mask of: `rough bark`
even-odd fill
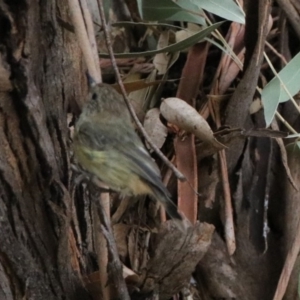
[[[6,80],[0,91],[0,154],[0,188],[1,192],[0,205],[0,299],[79,299],[86,294],[80,278],[80,269],[74,235],[74,227],[71,222],[72,204],[71,189],[69,144],[68,137],[67,111],[70,106],[77,107],[74,100],[79,101],[86,92],[84,73],[80,59],[81,53],[73,34],[61,27],[57,21],[57,16],[68,19],[65,1],[0,1],[0,56],[2,63],[1,77]]]

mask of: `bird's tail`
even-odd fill
[[[167,189],[163,186],[157,187],[156,186],[152,188],[153,194],[156,199],[157,200],[162,204],[165,209],[167,213],[172,219],[183,220],[183,218],[182,216],[178,211],[177,207],[171,199],[170,195]]]

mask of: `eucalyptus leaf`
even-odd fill
[[[273,119],[278,106],[279,101],[280,87],[281,86],[276,85],[272,89],[268,91],[267,98],[265,94],[264,96],[264,91],[262,91],[262,101],[264,109],[264,113],[266,125],[267,128],[271,123]]]
[[[176,0],[176,4],[180,6],[182,8],[189,11],[193,11],[198,14],[203,14],[204,16],[204,14],[203,10],[198,6],[200,5],[197,5],[188,0]]]
[[[183,10],[180,10],[182,11],[178,12],[172,16],[168,18],[167,19],[167,20],[176,21],[187,22],[194,23],[202,25],[206,25],[206,23],[205,19],[201,17],[196,15],[189,12],[187,12]]]
[[[152,22],[154,23],[148,22],[139,22],[127,21],[124,21],[120,22],[116,22],[111,24],[112,27],[131,27],[135,26],[152,27],[157,27],[159,26],[164,27],[168,27],[173,29],[184,30],[190,31],[189,30],[189,29],[178,26],[171,24],[159,22]]]
[[[208,27],[203,30],[198,32],[191,36],[177,43],[175,43],[169,46],[156,50],[146,51],[142,52],[126,53],[116,53],[113,55],[117,58],[127,58],[145,56],[150,56],[154,55],[158,53],[168,52],[172,52],[181,51],[185,49],[190,47],[196,43],[204,41],[207,36],[216,29],[222,24],[225,22],[219,22]],[[99,53],[100,57],[105,58],[109,58],[109,54],[105,53]]]
[[[298,53],[269,83],[265,86],[261,93],[263,105],[265,110],[265,115],[266,123],[269,124],[271,123],[272,119],[270,119],[272,115],[274,116],[276,110],[279,103],[289,101],[290,97],[286,91],[285,88],[289,91],[290,95],[293,96],[299,91],[300,87],[300,53]],[[266,109],[269,112],[266,116]],[[283,84],[285,87],[284,89]]]
[[[237,4],[232,0],[221,0],[223,1],[217,0],[188,0],[190,2],[194,4],[200,9],[204,9],[227,20],[230,20],[238,23],[245,24],[245,17],[243,12]],[[180,2],[187,1],[187,0],[179,0]]]
[[[170,20],[188,22],[192,22],[204,25],[205,21],[203,17],[185,10],[180,6],[171,0],[137,0],[138,7],[140,15],[141,15],[142,19],[150,21]]]
[[[282,82],[291,95],[294,96],[300,89],[300,51],[278,74]],[[280,86],[279,104],[287,101],[291,98],[290,97],[285,90],[282,85],[278,77],[276,75],[265,87],[263,90],[264,96],[267,97],[269,92],[275,87],[273,86]]]
[[[176,0],[176,4],[180,6],[183,9],[193,14],[195,14],[201,18],[203,22],[203,25],[206,24],[205,18],[205,14],[203,10],[201,8],[190,1],[184,0]],[[191,22],[193,21],[188,21]]]

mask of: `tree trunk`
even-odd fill
[[[75,242],[75,225],[71,221],[73,205],[71,192],[70,163],[67,111],[70,106],[78,110],[77,102],[81,100],[86,93],[86,85],[82,66],[81,53],[73,33],[63,28],[57,21],[60,17],[65,21],[69,19],[66,1],[24,1],[0,1],[0,76],[1,80],[0,91],[0,183],[1,187],[0,210],[0,299],[79,299],[86,294],[80,275],[82,265],[79,261],[80,253]]]

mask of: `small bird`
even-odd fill
[[[121,95],[113,88],[109,84],[93,84],[90,91],[89,97],[75,126],[73,145],[75,158],[82,169],[98,179],[113,190],[119,192],[123,195],[134,196],[146,194],[151,196],[160,202],[164,207],[169,216],[174,219],[182,220],[182,216],[179,213],[176,206],[170,198],[170,194],[162,182],[160,173],[157,166],[145,148],[139,137],[135,131],[128,109]]]

